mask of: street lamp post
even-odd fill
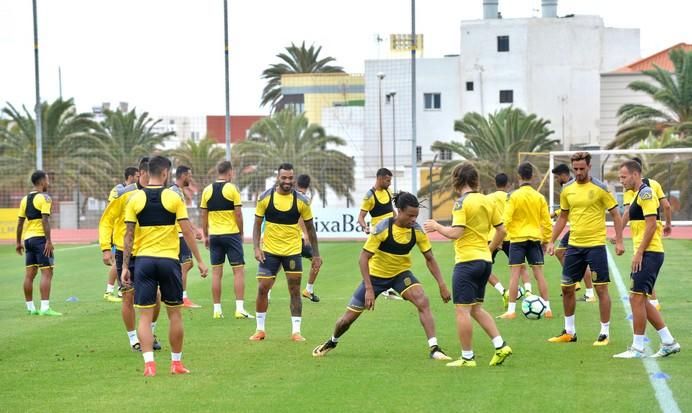
[[[377,73],[378,83],[378,106],[379,128],[379,167],[382,168],[384,167],[383,151],[383,133],[382,110],[382,81],[385,77],[385,75],[382,71]]]
[[[396,91],[392,91],[386,95],[386,101],[391,102],[392,108],[392,131],[393,153],[393,182],[394,192],[397,193],[397,175],[396,171],[397,165],[396,151],[397,153],[396,138],[396,132],[395,99]]]

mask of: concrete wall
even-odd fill
[[[605,73],[601,75],[600,100],[600,118],[599,122],[600,134],[599,144],[604,147],[614,139],[618,129],[618,121],[617,112],[621,106],[628,103],[649,105],[655,107],[659,107],[648,95],[642,92],[634,92],[627,87],[631,82],[639,80],[646,81],[652,81],[649,77],[645,76],[640,73],[629,73],[625,74],[611,73]]]

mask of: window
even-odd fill
[[[500,52],[510,52],[509,36],[497,36],[497,51]]]
[[[466,82],[466,91],[473,91],[474,89],[474,82],[470,81],[468,82]]]
[[[437,110],[441,109],[441,93],[424,93],[424,109],[429,110]]]
[[[513,90],[500,90],[499,95],[499,99],[500,103],[513,103]]]
[[[440,149],[440,154],[439,159],[442,161],[450,161],[452,158],[452,154],[451,150],[446,149],[442,149],[441,151]]]
[[[422,160],[422,147],[420,146],[416,146],[416,158],[417,162],[421,162]]]

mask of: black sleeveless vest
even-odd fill
[[[39,194],[38,192],[33,192],[35,193],[30,193],[27,197],[26,208],[25,212],[27,220],[32,220],[41,219],[42,217],[41,211],[36,208],[33,203],[35,196]]]
[[[176,214],[167,210],[162,203],[162,193],[165,188],[144,188],[143,190],[146,195],[147,199],[145,206],[137,215],[138,223],[141,227],[175,225],[176,219]]]
[[[300,218],[300,213],[297,204],[298,196],[295,190],[292,191],[293,200],[291,208],[287,211],[279,211],[274,206],[274,197],[275,189],[272,188],[267,208],[265,212],[265,219],[269,222],[277,224],[290,225],[296,225]]]
[[[223,188],[228,182],[213,182],[212,185],[212,194],[210,198],[207,203],[207,207],[208,211],[223,211],[234,210],[234,202],[225,198],[223,195]]]
[[[393,232],[394,218],[389,218],[388,227],[389,225],[389,232],[387,237],[384,242],[381,243],[378,249],[381,251],[396,255],[407,255],[416,244],[415,227],[411,229],[411,240],[406,244],[400,244],[395,241]]]
[[[376,190],[374,187],[371,189],[373,192],[373,196],[375,205],[371,211],[369,211],[371,218],[378,217],[389,213],[393,213],[392,200],[391,196],[388,191],[384,191],[387,193],[388,201],[387,203],[383,203],[379,201],[376,195]]]

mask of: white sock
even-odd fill
[[[151,326],[152,334],[154,334],[157,322],[155,322],[155,321],[151,323]]]
[[[575,322],[575,315],[571,315],[573,316],[566,316],[564,317],[565,323],[565,330],[567,334],[569,334],[573,335],[576,333]]]
[[[332,336],[331,339],[331,341],[335,343],[339,342],[339,338],[338,338],[334,336]]]
[[[504,288],[500,281],[493,287],[501,294],[505,293],[504,292]]]
[[[260,313],[261,312],[257,312],[256,315],[256,324],[257,328],[255,328],[259,331],[265,331],[265,326],[266,314],[268,313],[264,312]]]
[[[222,313],[222,308],[220,303],[214,303],[213,306],[213,312],[216,313]]]
[[[507,312],[510,313],[515,313],[516,309],[516,302],[509,302]]]
[[[462,358],[469,360],[473,359],[474,357],[474,353],[472,350],[468,351],[462,350],[461,354]]]
[[[588,297],[593,297],[594,295],[594,289],[592,288],[586,288],[585,291],[585,296]]]
[[[529,281],[528,283],[524,283],[524,287],[525,291],[532,291],[532,285]]]
[[[600,334],[603,334],[609,336],[609,328],[610,322],[606,322],[606,323],[601,322],[601,327]],[[644,347],[639,347],[642,348]]]
[[[645,335],[638,335],[634,334],[633,337],[633,342],[632,347],[638,350],[643,351],[644,349],[644,345]]]
[[[41,311],[45,311],[49,309],[49,300],[41,300],[40,312]]]
[[[131,331],[127,331],[129,342],[131,346],[139,342],[136,329]]]
[[[544,300],[546,305],[546,311],[551,311],[550,302],[548,300]]]
[[[178,361],[177,362],[181,361],[182,356],[182,352],[178,353],[175,353],[171,352],[171,360],[174,362]]]
[[[663,344],[673,344],[675,341],[674,337],[672,336],[667,327],[663,327],[663,328],[657,331],[661,340]]]
[[[292,316],[291,318],[292,330],[292,334],[299,333],[300,333],[301,327],[302,317],[296,317]]]
[[[107,284],[106,291],[107,294],[109,294],[113,292],[114,290],[114,285],[112,284]]]
[[[430,347],[438,345],[438,342],[436,337],[433,337],[428,339],[428,346]]]
[[[314,284],[308,283],[306,285],[306,290],[311,294],[313,294],[314,290]]]
[[[143,355],[143,358],[145,363],[154,361],[154,353],[152,352],[145,352],[141,354]]]
[[[244,300],[235,300],[235,304],[236,312],[245,312],[244,305]]]
[[[182,293],[183,299],[188,298],[188,295],[186,290],[183,290],[183,295]]]
[[[28,301],[26,302],[27,310],[30,311],[36,311],[35,306],[33,301]]]
[[[658,305],[659,303],[657,299],[653,300],[649,300],[649,301],[654,307]]]
[[[492,339],[492,343],[495,348],[501,348],[504,343],[504,341],[502,337],[501,336],[497,336]]]

